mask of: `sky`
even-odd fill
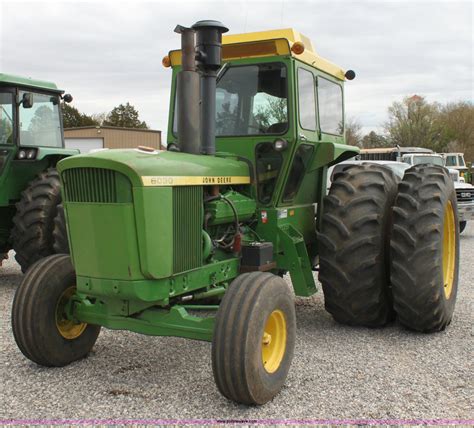
[[[387,117],[387,108],[393,102],[414,94],[425,96],[428,101],[449,102],[463,100],[474,101],[473,76],[473,1],[383,1],[316,1],[285,0],[263,1],[250,0],[232,1],[101,1],[36,1],[0,0],[0,72],[23,75],[34,78],[53,81],[74,96],[74,107],[88,114],[107,112],[120,103],[129,102],[138,109],[141,118],[152,128],[166,132],[168,118],[171,71],[162,67],[161,60],[171,49],[179,48],[180,38],[173,31],[176,24],[188,26],[201,19],[219,19],[234,33],[293,27],[311,39],[318,54],[346,69],[355,69],[356,79],[345,84],[346,118],[355,118],[362,126],[363,135],[372,130],[380,132]]]

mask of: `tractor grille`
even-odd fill
[[[202,249],[203,199],[203,191],[201,186],[191,186],[189,187],[173,187],[173,269],[175,273],[182,272],[202,266]]]
[[[66,201],[71,202],[96,203],[109,203],[130,202],[131,198],[131,188],[129,180],[122,174],[112,170],[96,168],[72,168],[64,171],[62,175],[64,186],[64,196]]]
[[[474,188],[467,188],[465,189],[456,189],[457,201],[458,202],[473,202],[474,200]]]

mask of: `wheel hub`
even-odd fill
[[[455,231],[456,231],[454,212],[451,202],[449,200],[445,210],[444,216],[443,237],[443,277],[444,291],[446,299],[450,298],[452,292],[454,279],[455,269],[456,247],[455,243],[456,239]]]
[[[287,337],[287,327],[284,313],[280,310],[274,310],[269,316],[266,321],[264,331],[262,338],[262,359],[265,370],[269,373],[273,373],[278,370],[285,354]]]
[[[76,290],[76,286],[71,286],[64,291],[61,295],[59,299],[57,304],[55,317],[56,322],[56,326],[58,330],[62,337],[66,339],[71,340],[78,338],[83,333],[87,326],[87,323],[77,323],[67,317],[67,308],[70,302],[71,297],[73,296]]]

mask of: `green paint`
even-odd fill
[[[164,336],[172,336],[212,342],[215,318],[213,316],[203,317],[190,315],[184,307],[177,305],[173,306],[169,309],[161,309],[153,307],[145,310],[133,318],[120,315],[108,315],[100,303],[90,304],[91,305],[80,304],[75,306],[74,313],[74,318],[92,324],[98,324],[111,329],[127,330],[147,335]]]
[[[234,155],[219,157],[204,156],[175,152],[168,152],[162,151],[150,153],[143,152],[136,149],[119,149],[115,150],[106,150],[88,154],[80,155],[65,159],[58,164],[58,171],[75,168],[98,168],[114,170],[128,177],[134,188],[143,186],[142,177],[153,176],[175,177],[180,176],[190,177],[195,176],[217,177],[224,176],[249,176],[249,167],[245,162],[237,160]]]
[[[102,299],[108,297],[130,301],[139,301],[164,306],[168,304],[170,299],[198,291],[201,293],[206,292],[219,285],[226,284],[238,275],[239,267],[239,260],[234,257],[226,260],[211,262],[203,267],[166,278],[156,280],[143,279],[137,280],[101,278],[77,275],[77,291],[88,296],[98,297]]]
[[[22,87],[38,89],[48,92],[50,91],[56,93],[62,93],[65,92],[57,88],[56,84],[46,81],[37,80],[25,77],[15,75],[11,75],[3,73],[0,73],[0,87],[4,86],[13,87]]]
[[[223,196],[233,205],[237,212],[239,221],[247,221],[254,217],[256,212],[256,201],[251,198],[234,191],[228,191]],[[221,199],[210,202],[206,206],[206,212],[210,213],[210,218],[208,222],[209,225],[227,224],[234,222],[235,217],[232,209],[229,203],[222,199]]]

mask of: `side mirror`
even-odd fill
[[[65,94],[62,98],[64,102],[69,103],[71,103],[73,100],[73,98],[71,94]]]
[[[23,107],[23,108],[28,109],[33,107],[33,94],[31,93],[24,93],[22,99],[21,103]]]

